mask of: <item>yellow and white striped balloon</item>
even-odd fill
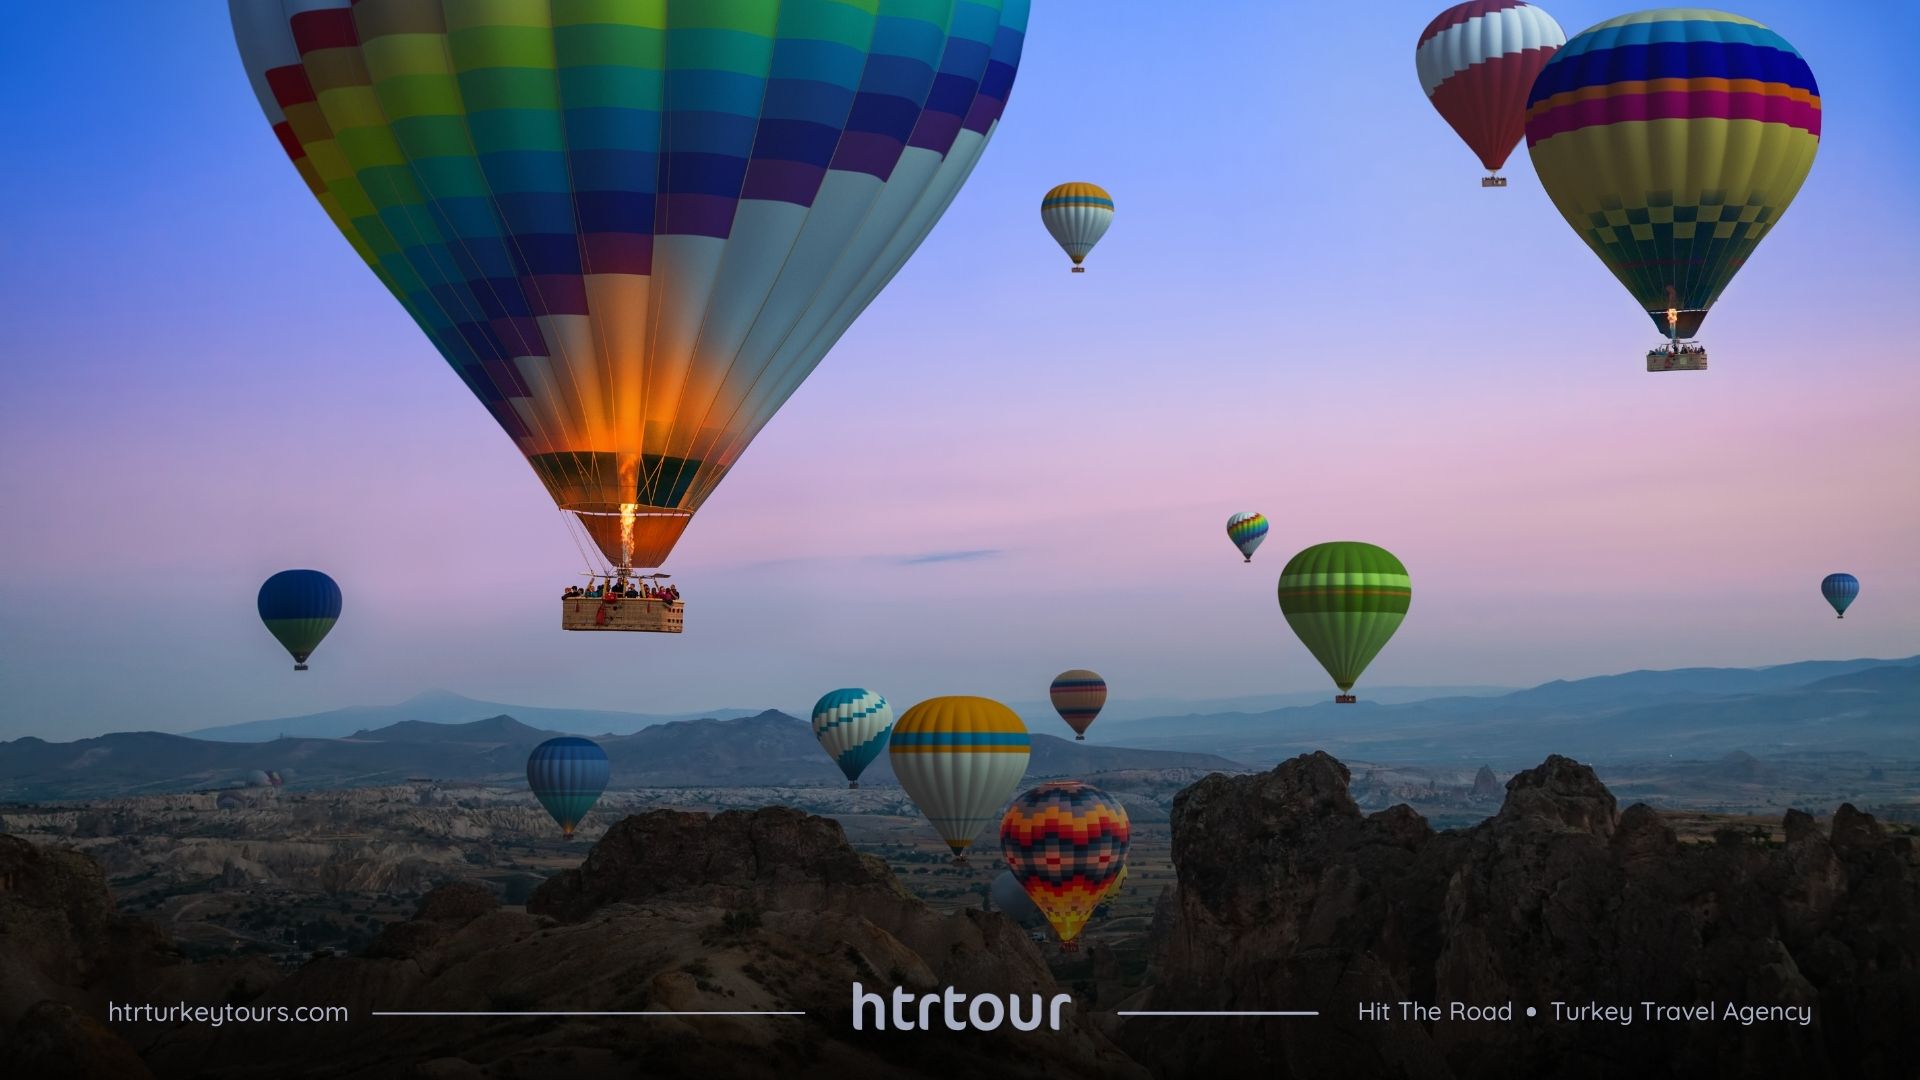
[[[1044,195],[1041,210],[1043,223],[1052,237],[1072,259],[1074,273],[1083,272],[1083,260],[1109,228],[1114,214],[1114,204],[1111,196],[1097,185],[1083,182],[1071,182],[1056,186]]]

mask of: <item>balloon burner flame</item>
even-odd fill
[[[632,566],[634,524],[638,503],[622,503],[620,507],[620,529],[621,533],[622,569]]]

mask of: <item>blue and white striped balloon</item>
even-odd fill
[[[812,714],[812,729],[817,739],[847,777],[850,788],[857,788],[859,775],[885,749],[895,721],[894,714],[885,699],[872,691],[856,688],[833,690],[818,701]]]

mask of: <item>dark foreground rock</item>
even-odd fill
[[[1173,854],[1179,879],[1157,915],[1155,981],[1140,1007],[1157,1010],[1319,1010],[1315,1019],[1134,1019],[1123,1029],[1122,1044],[1161,1075],[1259,1075],[1272,1078],[1737,1077],[1855,1078],[1920,1076],[1920,854],[1911,838],[1890,836],[1871,817],[1843,804],[1825,833],[1803,812],[1787,814],[1784,845],[1730,830],[1710,844],[1682,844],[1657,813],[1637,804],[1623,814],[1589,768],[1558,756],[1510,780],[1500,814],[1473,829],[1438,834],[1404,806],[1363,817],[1349,795],[1347,768],[1325,754],[1314,753],[1257,776],[1207,778],[1179,795],[1173,813]],[[1812,1022],[1647,1021],[1641,1003],[1810,1007]],[[1400,1002],[1513,1005],[1514,1022],[1422,1021],[1402,1017]],[[1554,1022],[1555,1003],[1628,1006],[1634,1021]],[[1385,1004],[1387,1019],[1362,1019],[1361,1003]]]
[[[897,984],[913,989],[1050,995],[1059,992],[1038,949],[1008,917],[981,912],[941,915],[907,893],[882,861],[852,851],[837,823],[782,807],[714,816],[660,810],[628,818],[609,829],[577,870],[563,872],[536,891],[525,912],[502,910],[479,885],[446,885],[425,897],[414,920],[391,925],[363,956],[314,960],[253,1001],[251,1007],[345,1004],[355,1018],[348,1024],[247,1024],[178,1029],[145,1055],[159,1076],[278,1077],[295,1061],[307,1077],[562,1077],[573,1080],[607,1076],[807,1077],[1138,1077],[1147,1075],[1080,1014],[1057,1033],[851,1031],[851,985],[885,993]],[[372,1017],[373,1011],[624,1012],[802,1011],[803,1016],[461,1017]]]

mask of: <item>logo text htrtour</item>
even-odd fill
[[[879,993],[866,991],[858,981],[852,985],[854,1031],[865,1030],[871,1014],[873,1030],[888,1030],[890,1016],[894,1031],[930,1030],[937,1021],[949,1030],[994,1030],[1007,1023],[1019,1031],[1034,1031],[1044,1022],[1049,1030],[1061,1030],[1063,1011],[1072,1006],[1072,996],[1061,992],[1045,1002],[1040,994],[1022,995],[965,994],[949,986],[940,992],[917,995],[903,987],[892,988],[890,1014],[888,998]]]

